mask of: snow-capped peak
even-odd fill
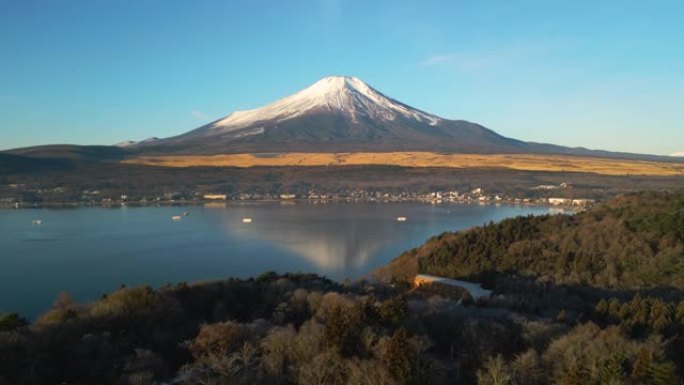
[[[287,120],[304,114],[308,112],[327,111],[348,114],[355,123],[359,117],[366,117],[376,120],[392,121],[398,118],[408,119],[432,125],[438,124],[441,118],[410,107],[386,96],[371,87],[356,77],[330,76],[322,79],[305,89],[263,107],[251,110],[237,111],[220,120],[213,123],[207,128],[209,132],[225,133],[241,129],[262,122],[269,122]]]

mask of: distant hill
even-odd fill
[[[50,171],[63,170],[68,167],[68,161],[63,159],[58,159],[48,160],[22,156],[6,153],[0,153],[0,175],[6,174],[23,173],[30,171]]]
[[[510,274],[553,282],[557,284],[589,286],[610,289],[639,289],[661,287],[684,288],[684,192],[674,193],[643,193],[618,197],[601,205],[574,216],[561,215],[514,218],[456,233],[445,233],[431,239],[423,245],[402,255],[380,272],[381,276],[408,279],[419,272],[455,278],[469,278],[479,279],[491,274]]]
[[[133,152],[114,146],[85,146],[62,144],[54,145],[38,146],[22,148],[6,151],[5,154],[18,155],[26,158],[49,159],[62,159],[86,161],[120,160]]]

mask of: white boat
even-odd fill
[[[246,217],[242,219],[242,222],[245,223],[252,223],[252,218]]]
[[[395,219],[399,222],[406,222],[407,220],[407,218],[402,216],[398,217]]]
[[[173,216],[170,218],[174,221],[180,221],[182,217],[178,215],[174,216]]]
[[[31,221],[32,225],[41,225],[43,224],[43,220],[41,219],[35,219]]]

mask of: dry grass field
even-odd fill
[[[664,176],[684,176],[684,163],[663,163],[647,161],[624,160],[557,155],[505,154],[441,154],[429,152],[397,152],[379,153],[364,152],[360,153],[290,153],[268,154],[240,154],[197,156],[148,156],[125,160],[123,163],[169,167],[198,167],[203,166],[224,167],[285,166],[339,166],[362,165],[387,165],[407,167],[474,168],[507,169],[527,171],[566,172],[581,172],[605,175],[641,175]]]

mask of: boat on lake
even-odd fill
[[[175,215],[177,216],[173,216],[171,217],[172,221],[180,221],[182,217],[179,215]]]
[[[399,222],[406,222],[407,220],[407,218],[403,216],[399,216],[401,217],[397,217],[396,220]]]
[[[246,217],[242,219],[242,222],[245,223],[252,223],[252,218]]]
[[[41,225],[43,224],[43,220],[41,219],[35,219],[31,221],[32,225]]]

